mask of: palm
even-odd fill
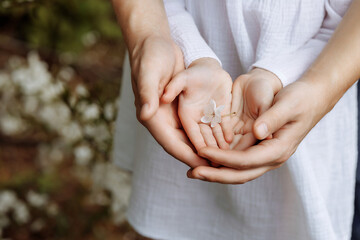
[[[213,71],[206,65],[199,64],[188,69],[186,74],[189,85],[179,97],[179,109],[178,113],[185,130],[191,141],[198,150],[207,145],[206,140],[199,124],[201,119],[204,114],[204,108],[208,105],[211,100],[214,100],[217,106],[224,105],[223,114],[230,114],[231,98],[231,91],[232,83],[231,78],[225,71],[217,69]],[[231,126],[229,126],[229,118],[223,117],[221,124],[222,129],[226,135],[226,130],[231,133]],[[213,128],[218,130],[221,127],[218,125]]]
[[[265,70],[259,69],[254,69],[248,74],[242,75],[236,79],[233,88],[233,92],[234,96],[233,105],[237,107],[241,113],[240,118],[242,125],[234,132],[238,132],[246,136],[236,144],[236,148],[241,150],[255,143],[256,139],[253,133],[253,126],[256,119],[264,112],[271,107],[275,94],[281,89],[281,84],[278,78],[273,74]]]
[[[197,156],[194,152],[192,146],[185,133],[181,126],[180,121],[177,115],[177,101],[173,101],[172,103],[168,104],[160,104],[159,108],[153,117],[144,124],[148,129],[153,136],[162,147],[170,154],[181,161],[193,168],[194,167],[203,165],[207,165],[207,162],[203,159]]]

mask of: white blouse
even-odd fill
[[[223,185],[186,179],[188,167],[167,154],[141,125],[136,122],[130,79],[128,63],[123,80],[114,150],[115,161],[121,166],[133,171],[133,190],[128,211],[128,219],[135,229],[144,235],[156,239],[181,239],[208,240],[231,239],[260,240],[329,240],[350,239],[352,222],[357,154],[357,113],[356,88],[352,87],[337,104],[332,111],[323,118],[304,139],[293,156],[281,168],[271,171],[259,178],[243,185]],[[281,80],[284,86],[298,79],[313,61],[325,45],[350,4],[350,0],[193,0],[164,0],[173,38],[183,51],[186,67],[198,58],[211,57],[221,62],[224,69],[234,78],[254,67],[260,67],[275,73]]]

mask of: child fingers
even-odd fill
[[[216,140],[214,136],[211,128],[210,127],[210,126],[203,124],[198,124],[200,125],[200,129],[205,141],[206,145],[211,147],[218,148],[218,145]],[[211,162],[210,161],[210,165],[214,167],[218,167],[221,165]]]
[[[210,127],[207,125],[203,124],[199,124],[200,130],[205,142],[207,146],[218,148],[217,142]]]
[[[257,141],[257,140],[252,133],[248,133],[244,135],[243,135],[236,145],[232,148],[238,150],[242,151],[254,145]]]
[[[240,114],[242,109],[242,93],[240,81],[235,81],[233,85],[232,92],[231,110],[231,114],[232,113],[236,112],[234,113]]]
[[[226,141],[224,136],[222,127],[218,124],[212,128],[212,132],[215,137],[217,144],[220,148],[221,149],[229,149],[229,145],[227,141]]]
[[[243,130],[244,122],[242,121],[238,121],[235,125],[233,129],[234,135],[241,134],[243,134]]]
[[[165,89],[163,96],[162,95],[161,100],[165,103],[171,103],[184,89],[185,91],[187,79],[187,75],[186,71],[184,71],[179,73],[168,83],[168,84]]]
[[[187,135],[191,142],[195,147],[198,152],[201,148],[206,147],[206,144],[203,136],[201,132],[199,124],[192,119],[187,117],[183,117],[182,113],[180,116],[179,116],[182,123],[184,129]]]

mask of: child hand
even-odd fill
[[[253,145],[259,138],[260,140],[258,131],[253,130],[254,121],[263,113],[272,106],[275,95],[282,89],[282,84],[279,78],[274,74],[266,70],[258,68],[255,68],[248,73],[240,76],[234,81],[232,93],[233,93],[232,107],[231,111],[241,112],[240,119],[241,117],[241,121],[234,129],[235,134],[242,134],[242,138],[235,137],[236,141],[231,144],[231,146],[241,150]],[[270,135],[266,137],[272,137]]]
[[[204,115],[204,109],[213,99],[217,106],[224,105],[224,108],[221,112],[222,115],[230,115],[232,81],[230,76],[222,69],[220,65],[215,59],[207,58],[202,58],[195,61],[185,70],[176,75],[167,86],[161,100],[166,103],[170,103],[179,95],[178,115],[185,131],[191,141],[197,150],[207,146],[218,146],[224,149],[230,148],[228,142],[231,142],[233,138],[233,128],[230,122],[230,117],[222,117],[220,124],[216,124],[212,127],[201,123],[201,119]]]
[[[253,127],[255,120],[272,106],[275,96],[281,89],[282,85],[277,76],[270,72],[259,68],[255,68],[248,73],[240,76],[234,81],[232,93],[233,97],[232,101],[231,112],[237,112],[242,113],[235,116],[231,121],[235,122],[238,121],[234,128],[235,135],[234,140],[231,144],[231,150],[226,151],[218,150],[211,148],[205,148],[200,151],[200,155],[210,161],[212,166],[201,166],[188,170],[188,177],[214,182],[225,183],[243,183],[257,177],[267,171],[275,167],[266,167],[255,169],[246,170],[236,168],[234,162],[240,164],[242,157],[245,153],[257,155],[252,151],[261,145],[253,146],[259,138],[259,131],[253,131]]]

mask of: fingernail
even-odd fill
[[[257,128],[258,133],[261,138],[265,138],[266,137],[268,133],[268,129],[266,124],[265,123],[261,123],[263,124],[260,124]]]
[[[193,178],[192,173],[192,169],[189,169],[187,172],[187,177],[189,178]]]

